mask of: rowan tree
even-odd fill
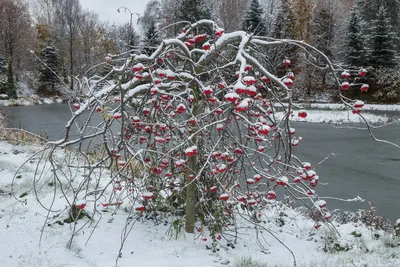
[[[112,66],[112,70],[100,79],[106,81],[112,77],[118,77],[108,86],[98,91],[90,76],[81,80],[88,98],[73,104],[75,109],[61,139],[48,144],[44,151],[44,157],[53,167],[49,178],[62,187],[68,184],[76,189],[61,194],[69,206],[70,221],[78,220],[77,210],[91,214],[91,222],[98,220],[103,208],[114,210],[122,207],[128,212],[127,225],[145,216],[151,216],[156,222],[165,216],[176,216],[174,223],[178,235],[183,219],[185,232],[199,234],[203,240],[209,238],[216,244],[223,238],[236,242],[226,234],[227,230],[237,232],[236,220],[243,219],[270,233],[258,219],[268,206],[287,195],[303,204],[313,215],[316,229],[324,223],[331,231],[336,230],[329,220],[331,216],[326,201],[317,193],[320,179],[312,164],[298,157],[298,151],[301,147],[301,133],[297,132],[292,122],[294,116],[306,120],[308,113],[292,101],[295,81],[293,72],[289,70],[292,60],[288,58],[281,62],[287,72],[280,76],[273,74],[273,66],[262,63],[255,56],[257,49],[273,46],[297,46],[314,57],[320,56],[322,66],[328,66],[335,78],[338,90],[343,88],[329,59],[315,48],[301,41],[270,39],[251,35],[243,31],[227,33],[212,20],[201,20],[192,24],[187,24],[176,38],[164,39],[151,55],[129,53],[106,56],[104,64]],[[349,99],[339,94],[346,106],[359,116],[364,102]],[[57,148],[70,147],[64,152],[71,155],[58,162],[55,155]],[[84,172],[83,179],[76,181],[75,171],[64,171],[68,168]],[[101,114],[101,123],[94,125],[93,114]],[[38,172],[37,182],[49,172]],[[73,135],[74,124],[80,133],[78,137]],[[210,29],[212,34],[206,34],[200,29]],[[129,232],[124,231],[122,246]],[[276,110],[277,106],[281,108],[281,113]]]

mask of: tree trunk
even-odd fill
[[[186,179],[186,197],[185,220],[185,231],[188,233],[194,233],[194,228],[196,220],[196,182],[189,177],[191,174],[195,176],[199,173],[198,172],[197,155],[189,157],[188,161],[188,165],[190,170],[186,174],[185,181]],[[193,109],[192,113],[194,117],[198,115],[199,89],[197,83],[194,89],[193,88],[195,98],[193,104]],[[197,137],[193,137],[192,142],[193,144],[197,144]],[[197,130],[197,126],[191,126],[192,132],[194,132]]]
[[[186,199],[185,222],[185,231],[188,233],[194,233],[194,229],[196,218],[195,203],[196,205],[196,182],[190,179],[189,176],[191,174],[196,175],[195,171],[197,166],[196,161],[197,156],[191,156],[193,157],[189,157],[189,163],[188,161],[189,168],[193,171],[191,171],[187,173],[185,178],[186,182]],[[195,138],[194,142],[197,139]]]

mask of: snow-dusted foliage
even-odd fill
[[[211,238],[214,242],[227,238],[237,231],[236,219],[240,217],[254,224],[255,229],[262,229],[268,232],[259,219],[270,204],[287,196],[298,201],[315,214],[315,229],[324,225],[334,232],[334,227],[330,222],[329,201],[323,201],[318,192],[319,182],[323,180],[314,169],[316,162],[309,163],[296,155],[302,144],[301,132],[297,131],[291,121],[293,117],[307,121],[307,111],[292,103],[292,87],[296,82],[293,74],[289,69],[291,62],[289,58],[282,62],[282,68],[288,70],[282,77],[275,76],[269,66],[262,64],[253,57],[253,51],[263,47],[292,45],[302,48],[305,53],[318,54],[334,75],[339,92],[342,86],[330,61],[318,50],[300,41],[259,38],[242,31],[227,33],[212,21],[202,20],[185,27],[176,38],[164,40],[150,56],[142,54],[128,54],[124,59],[120,55],[107,57],[105,64],[113,64],[112,73],[107,76],[119,77],[117,83],[95,92],[84,80],[82,84],[89,86],[83,91],[90,92],[82,103],[75,103],[73,115],[67,125],[62,139],[48,144],[46,158],[52,167],[51,178],[63,188],[69,187],[60,182],[61,178],[73,181],[76,171],[84,172],[84,178],[74,190],[55,191],[56,197],[64,196],[70,207],[70,216],[75,221],[80,211],[88,212],[92,220],[97,221],[102,209],[118,209],[122,206],[129,214],[127,225],[143,215],[157,219],[164,214],[179,216],[175,230],[180,231],[179,220],[185,218],[185,231],[198,233],[204,241]],[[345,105],[357,114],[361,112],[363,105],[362,101],[353,101],[340,95]],[[72,157],[59,161],[52,156],[57,149],[69,147]],[[94,126],[90,117],[101,116],[102,122]],[[79,128],[79,136],[73,136],[73,124]],[[37,180],[49,173],[37,172]],[[281,111],[278,117],[274,108],[278,106]],[[211,45],[204,51],[203,44],[207,42]]]

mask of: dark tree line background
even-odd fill
[[[135,32],[129,23],[122,25],[110,25],[101,21],[95,13],[82,9],[79,0],[43,0],[26,2],[22,0],[2,0],[0,8],[0,72],[3,76],[3,83],[0,77],[0,93],[14,94],[10,88],[16,84],[8,79],[22,79],[24,75],[36,75],[36,84],[31,85],[46,93],[55,92],[61,80],[73,91],[78,90],[73,78],[88,70],[92,65],[104,60],[105,55],[122,53],[129,50],[152,53],[161,39],[176,36],[186,24],[180,21],[193,22],[200,19],[214,19],[228,32],[235,30],[242,30],[269,38],[282,38],[302,40],[313,45],[332,59],[337,66],[354,72],[361,68],[367,68],[368,76],[354,82],[367,82],[371,85],[369,92],[363,95],[350,89],[348,93],[368,100],[380,102],[400,102],[399,76],[400,28],[400,0],[208,0],[150,0],[139,22],[141,33]],[[272,53],[273,62],[269,62],[272,70],[279,74],[283,59],[287,57],[292,59],[293,63],[292,69],[296,76],[295,86],[300,95],[319,93],[333,88],[332,80],[327,69],[321,66],[305,67],[304,61],[313,61],[311,55],[303,54],[291,46],[280,50],[259,51],[260,57],[266,53]],[[28,53],[27,49],[34,51],[48,67],[40,64]]]

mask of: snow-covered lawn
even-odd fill
[[[343,225],[334,224],[341,236],[337,239],[324,225],[318,230],[313,228],[314,223],[295,210],[282,206],[278,203],[271,203],[260,217],[261,222],[258,231],[258,238],[264,248],[258,246],[254,225],[238,219],[239,233],[237,242],[233,247],[226,244],[234,239],[227,231],[217,247],[218,251],[214,253],[205,247],[211,247],[211,239],[205,230],[204,234],[181,234],[175,241],[175,232],[169,233],[171,217],[160,218],[157,222],[153,219],[141,217],[129,223],[128,203],[124,203],[117,209],[115,205],[100,209],[102,214],[95,214],[95,218],[99,223],[92,223],[87,219],[79,220],[77,224],[69,224],[59,225],[56,221],[66,219],[66,201],[60,197],[59,188],[50,184],[51,180],[38,180],[37,197],[32,189],[33,177],[40,156],[34,157],[13,177],[19,166],[30,158],[41,147],[12,145],[5,142],[0,142],[0,201],[3,205],[0,209],[0,266],[13,267],[38,266],[42,267],[75,266],[82,267],[91,266],[106,267],[115,266],[121,243],[125,230],[130,232],[126,239],[117,266],[141,266],[146,267],[175,266],[232,266],[235,261],[242,257],[250,257],[269,266],[293,266],[293,255],[277,239],[281,240],[294,254],[299,266],[356,266],[383,267],[400,266],[400,249],[384,245],[392,239],[391,234],[380,231],[371,231],[357,222]],[[56,213],[61,215],[46,221],[47,211],[40,206],[37,199],[47,208],[53,203],[52,209],[61,211]],[[83,229],[73,238],[71,249],[66,249],[66,245],[71,236],[74,227]],[[342,248],[350,251],[330,253],[324,251],[327,242],[330,247]],[[87,200],[86,211],[90,214],[94,204]],[[17,201],[11,194],[11,184],[13,178]],[[82,173],[77,173],[75,183],[82,179]],[[57,151],[57,158],[62,159],[64,151]],[[38,171],[49,169],[41,164]],[[40,242],[43,225],[46,225]],[[108,178],[106,174],[103,179],[105,184]],[[54,198],[54,189],[58,192]]]

